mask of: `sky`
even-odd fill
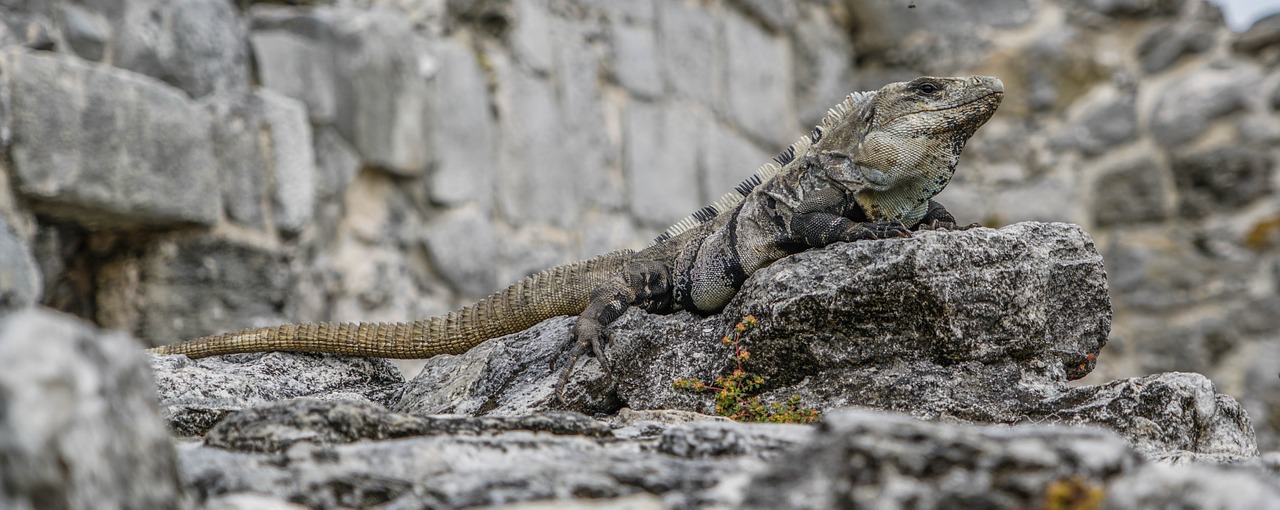
[[[1240,31],[1246,30],[1256,20],[1268,14],[1280,12],[1280,0],[1210,0],[1223,8],[1228,24],[1233,30]]]

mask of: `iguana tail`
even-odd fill
[[[633,252],[629,250],[620,250],[586,260],[551,268],[532,275],[471,305],[444,315],[404,323],[331,323],[289,324],[210,336],[150,349],[154,354],[185,354],[193,358],[236,353],[281,351],[314,352],[361,356],[420,359],[442,354],[460,354],[485,340],[525,330],[546,319],[562,315],[577,315],[586,308],[592,291],[607,279],[616,277]]]

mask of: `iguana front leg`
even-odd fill
[[[933,200],[929,200],[927,213],[912,230],[961,230],[979,227],[979,224],[973,223],[963,227],[959,227],[955,219],[943,205]]]
[[[572,371],[580,357],[590,349],[600,363],[612,388],[614,381],[604,350],[607,326],[616,320],[631,306],[637,306],[649,311],[666,311],[671,307],[673,284],[668,267],[664,264],[654,261],[639,261],[626,264],[619,278],[609,280],[592,291],[588,305],[579,316],[573,330],[571,341],[573,345],[568,362],[561,373],[556,386],[556,394],[561,403],[565,402],[564,390]]]
[[[831,186],[810,194],[794,212],[789,225],[791,238],[811,247],[822,247],[835,242],[892,238],[909,236],[908,226],[897,221],[861,222],[830,212],[836,210],[849,199],[840,191]]]

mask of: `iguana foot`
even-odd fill
[[[557,382],[555,391],[558,401],[562,404],[568,403],[564,395],[564,391],[578,361],[584,353],[589,353],[595,356],[603,371],[608,384],[605,390],[606,393],[613,390],[616,385],[608,360],[604,353],[605,333],[593,333],[578,334],[576,327],[572,341],[573,347],[566,365],[561,372]],[[554,372],[554,359],[552,368]]]
[[[856,240],[871,240],[910,237],[910,230],[902,223],[898,221],[884,221],[880,222],[864,222],[852,224],[846,234],[846,238],[851,241]]]

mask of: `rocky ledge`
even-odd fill
[[[406,382],[386,361],[272,352],[192,361],[180,356],[150,358],[160,398],[137,389],[142,357],[120,338],[84,347],[90,329],[45,311],[27,310],[0,319],[0,492],[0,506],[38,507],[53,486],[69,501],[127,501],[141,497],[193,507],[248,508],[296,503],[313,507],[444,508],[502,505],[524,507],[745,508],[920,507],[1139,508],[1177,503],[1187,508],[1257,508],[1280,504],[1280,454],[1259,455],[1247,413],[1199,374],[1169,373],[1082,387],[1069,384],[1089,372],[1105,344],[1111,318],[1104,268],[1090,237],[1073,224],[1024,223],[1003,228],[919,233],[910,238],[844,244],[791,256],[754,275],[722,314],[654,316],[632,310],[611,327],[606,362],[618,383],[611,386],[599,361],[591,358],[574,373],[567,405],[553,399],[554,359],[563,364],[573,318],[555,318],[521,333],[486,342],[463,355],[432,358],[418,376]],[[738,423],[711,416],[714,395],[674,387],[679,378],[713,379],[735,367],[734,348],[721,340],[727,335],[750,353],[741,368],[764,379],[758,394],[764,403],[789,401],[824,413],[818,425]],[[131,476],[149,490],[124,492],[81,472]],[[182,440],[177,448],[150,447],[166,435],[160,426],[136,426],[116,415],[126,410],[137,424],[168,424],[169,432],[201,440]],[[113,444],[148,448],[147,460],[120,451]],[[95,438],[123,436],[114,442],[75,440],[78,431]],[[734,326],[750,315],[756,325],[739,333]],[[14,470],[27,464],[65,469]],[[177,479],[162,473],[176,463]]]

